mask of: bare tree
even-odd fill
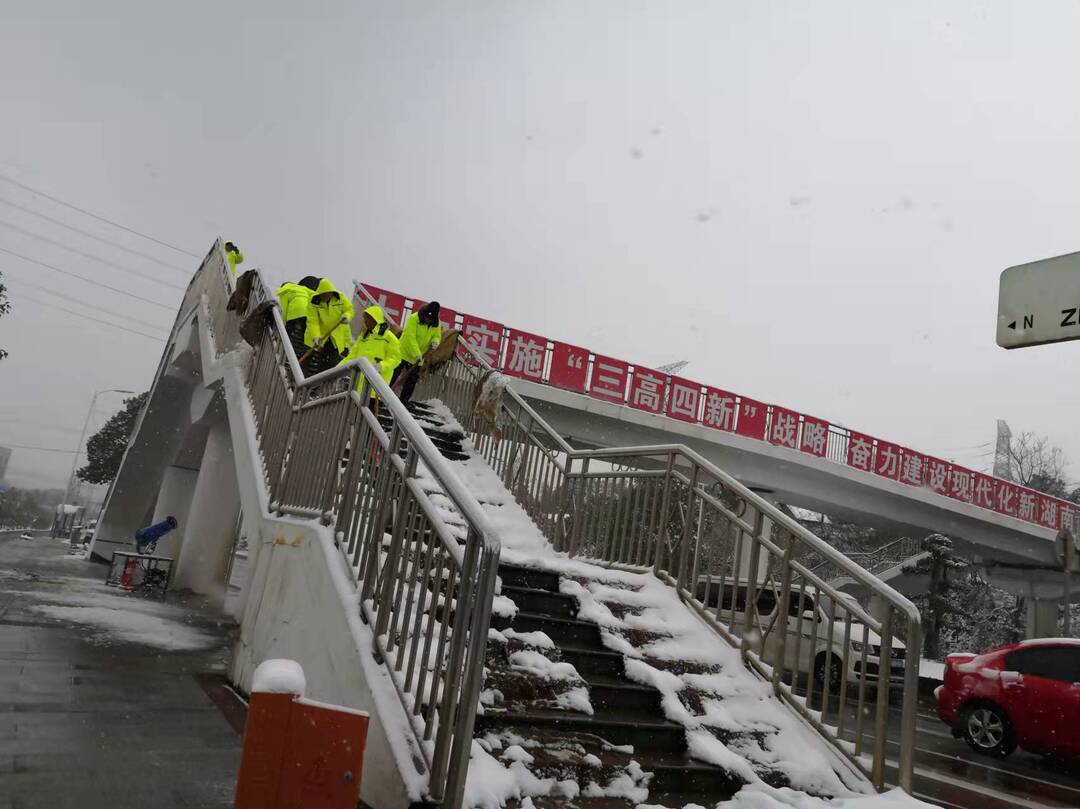
[[[2,281],[2,274],[0,274],[0,316],[7,314],[10,310],[10,303],[7,294],[6,288]],[[0,348],[0,360],[7,356],[7,353],[4,349]]]
[[[1007,454],[1010,477],[1015,483],[1052,495],[1062,497],[1066,496],[1065,483],[1066,459],[1061,449],[1050,444],[1049,439],[1031,432],[1026,432],[1012,437],[1009,443]]]

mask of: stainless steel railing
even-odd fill
[[[918,667],[921,632],[919,613],[910,601],[692,450],[681,445],[576,451],[510,387],[503,388],[493,419],[476,408],[481,390],[493,372],[478,352],[463,342],[457,355],[440,369],[423,377],[417,395],[440,399],[472,435],[477,448],[559,551],[612,566],[651,571],[677,588],[680,595],[724,640],[742,647],[747,664],[771,681],[776,693],[867,774],[878,789],[886,784],[888,743],[899,744],[896,782],[910,793],[912,785]],[[871,591],[880,610],[875,616],[837,590],[800,560],[810,557],[825,561]],[[903,684],[899,738],[891,738],[888,707],[894,680]],[[846,434],[830,434],[829,453],[845,452]],[[896,643],[898,635],[913,652],[909,657]],[[361,301],[372,298],[357,284]]]
[[[928,547],[925,538],[901,537],[878,548],[868,551],[853,551],[845,552],[844,556],[853,561],[869,573],[876,575],[892,568],[926,551]],[[825,558],[810,568],[814,573],[827,580],[833,581],[846,577],[846,571]]]
[[[356,579],[362,618],[372,627],[378,654],[390,672],[429,770],[428,799],[456,809],[461,803],[471,748],[474,721],[483,679],[483,665],[500,549],[498,537],[484,511],[369,361],[361,359],[304,379],[286,335],[279,311],[275,306],[259,337],[246,380],[271,507],[281,513],[319,519],[334,529],[336,542]],[[235,314],[225,311],[234,284],[219,240],[189,285],[179,318],[202,315],[205,300],[214,350],[219,356],[239,345],[241,319],[273,296],[257,271],[245,311]],[[433,490],[450,501],[465,523],[465,531],[447,524],[432,500]],[[372,391],[393,424],[388,434],[368,404]]]

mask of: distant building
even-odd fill
[[[0,446],[0,483],[4,480],[7,468],[12,452],[11,448]]]

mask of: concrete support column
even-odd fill
[[[202,594],[223,594],[229,554],[233,546],[240,507],[239,490],[228,424],[222,419],[210,427],[193,495],[177,563],[174,587]]]
[[[1027,606],[1025,631],[1026,639],[1053,637],[1057,636],[1058,609],[1059,605],[1056,599],[1030,599]]]
[[[178,528],[158,541],[154,555],[167,556],[175,559],[182,545],[182,541],[199,473],[199,470],[176,466],[170,466],[165,470],[151,522],[156,524],[171,515],[178,520]]]

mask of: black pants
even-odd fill
[[[306,317],[301,317],[292,319],[285,324],[285,331],[288,336],[297,360],[306,352],[307,348],[304,342],[304,337],[306,329]]]
[[[420,370],[414,364],[403,361],[398,364],[393,373],[391,381],[391,385],[395,384],[403,374],[409,373],[399,395],[400,400],[404,403],[410,402],[416,386],[420,377]]]
[[[331,340],[327,340],[322,347],[313,352],[303,364],[302,369],[306,378],[336,366],[344,357]]]

